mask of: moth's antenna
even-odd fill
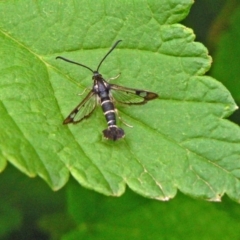
[[[81,64],[71,60],[65,58],[60,56],[57,56],[56,59],[60,59],[70,63],[78,65],[88,69],[89,70],[93,73],[96,72],[94,71],[90,68],[85,65]],[[114,49],[118,44],[118,43],[122,41],[123,40],[118,40],[109,51],[103,58],[100,62],[97,68],[97,73],[102,63],[106,58]]]
[[[118,43],[122,41],[123,40],[118,40],[109,51],[103,58],[100,62],[97,68],[97,73],[102,63],[106,58],[114,49],[118,44]]]
[[[65,61],[71,63],[81,66],[88,69],[89,70],[93,73],[95,72],[90,68],[84,65],[73,61],[60,56],[57,56],[56,59],[60,59]]]

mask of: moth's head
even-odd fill
[[[93,71],[92,81],[93,80],[95,80],[103,77],[102,76],[98,71]]]

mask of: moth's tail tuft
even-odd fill
[[[124,137],[125,135],[124,130],[120,128],[116,127],[118,126],[114,126],[112,127],[108,127],[108,129],[103,130],[103,134],[105,138],[110,139],[114,141],[115,141]]]

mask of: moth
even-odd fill
[[[100,66],[107,57],[116,47],[122,40],[118,40],[101,60],[97,68],[95,71],[88,67],[82,64],[65,58],[60,56],[56,57],[56,59],[60,59],[70,63],[78,65],[90,70],[93,74],[92,78],[93,84],[91,91],[87,95],[72,111],[67,117],[62,124],[78,123],[87,118],[91,115],[98,104],[99,103],[105,116],[107,122],[108,128],[102,131],[105,138],[115,141],[120,139],[125,136],[124,130],[117,126],[116,117],[116,113],[115,102],[118,103],[130,105],[135,105],[144,104],[149,101],[157,98],[158,94],[149,91],[137,89],[111,84],[103,78],[99,71]],[[118,76],[111,79],[116,79],[119,75]]]

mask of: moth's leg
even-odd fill
[[[121,122],[127,126],[132,128],[134,126],[132,126],[128,124],[124,121],[123,120],[119,115],[118,111],[115,107],[115,112]]]
[[[112,80],[114,80],[120,77],[121,73],[120,72],[117,76],[110,78],[106,81],[110,82]]]
[[[78,93],[77,95],[79,96],[83,95],[86,91],[87,90],[91,90],[89,88],[85,88],[82,93]]]

